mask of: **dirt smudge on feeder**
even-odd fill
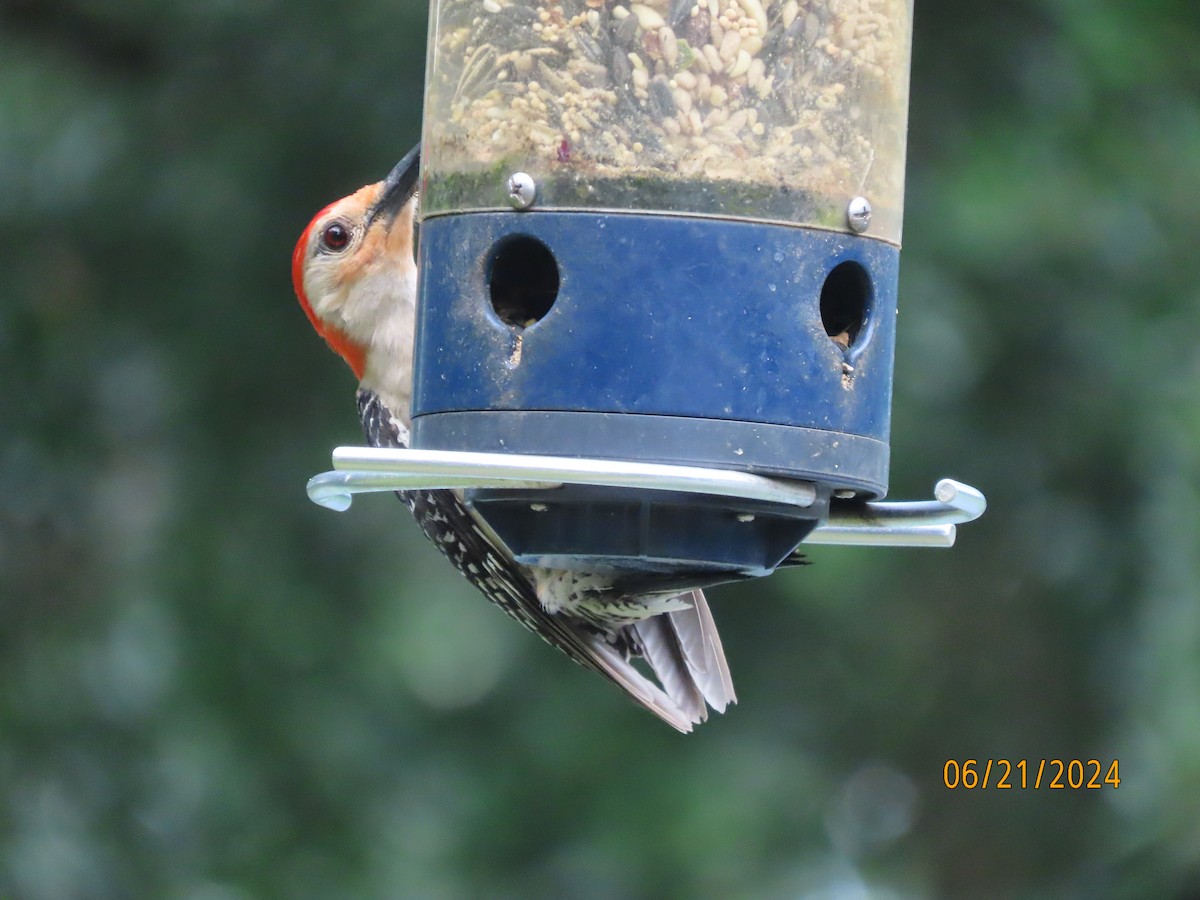
[[[519,332],[513,335],[513,342],[511,351],[506,363],[508,369],[515,369],[519,367],[522,358],[523,344],[523,334]]]

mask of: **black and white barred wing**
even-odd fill
[[[735,699],[721,648],[701,593],[693,608],[680,613],[685,641],[671,634],[676,628],[660,617],[635,625],[642,651],[667,690],[663,690],[638,671],[604,634],[595,633],[565,618],[548,613],[541,604],[529,573],[476,517],[454,490],[398,491],[397,495],[408,505],[424,534],[486,598],[535,634],[583,666],[603,674],[636,701],[685,734],[706,718],[705,696],[720,710]],[[366,439],[372,447],[407,447],[407,432],[372,392],[360,390],[357,401]],[[708,687],[699,689],[696,681],[675,674],[693,669]],[[710,634],[704,634],[690,623],[702,623],[706,615]]]

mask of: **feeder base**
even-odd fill
[[[828,513],[828,495],[807,508],[722,497],[581,486],[568,486],[548,491],[487,489],[468,492],[468,500],[522,563],[557,568],[597,568],[646,572],[699,572],[728,573],[739,577],[766,575],[788,557]]]

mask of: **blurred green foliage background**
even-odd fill
[[[317,341],[291,295],[288,268],[292,242],[317,207],[383,174],[418,137],[426,10],[419,2],[2,0],[0,13],[0,433],[0,896],[28,898],[485,897],[714,897],[1195,896],[1200,889],[1200,109],[1200,18],[1193,0],[1019,0],[1007,4],[917,0],[906,221],[893,428],[892,496],[923,497],[942,474],[982,487],[992,506],[951,551],[814,548],[813,567],[711,594],[742,704],[683,739],[521,630],[473,593],[389,498],[366,498],[341,517],[311,505],[302,489],[337,444],[359,442],[351,374]],[[972,757],[1120,759],[1119,789],[947,791],[943,763]]]

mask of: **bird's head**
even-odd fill
[[[391,356],[410,354],[415,312],[416,266],[414,255],[414,215],[418,177],[419,145],[399,162],[385,180],[364,187],[322,209],[306,227],[295,248],[292,261],[293,284],[299,300],[315,329],[362,380],[374,351]]]

